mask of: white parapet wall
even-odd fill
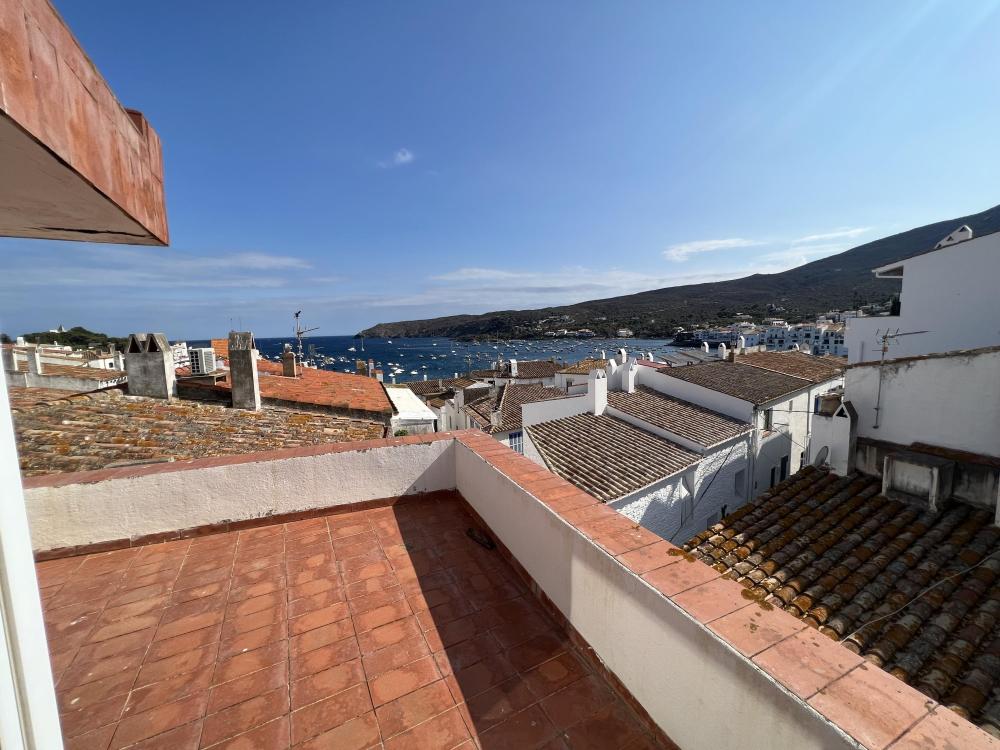
[[[456,452],[457,489],[556,606],[672,741],[685,748],[788,748],[805,749],[857,748],[857,744],[774,682],[772,678],[728,646],[704,626],[566,522],[559,515],[463,444]]]
[[[336,445],[180,463],[132,467],[134,474],[122,476],[123,470],[28,478],[25,495],[34,550],[56,549],[145,536],[179,530],[446,489],[455,488],[454,441],[443,432],[441,438],[421,442],[377,441],[351,444],[352,451]]]

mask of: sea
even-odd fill
[[[476,369],[486,369],[499,359],[536,360],[551,359],[568,364],[590,357],[600,357],[603,350],[609,358],[622,347],[631,353],[659,356],[676,350],[669,339],[585,339],[499,340],[471,342],[437,338],[358,339],[351,336],[318,336],[303,338],[304,358],[322,369],[352,373],[356,372],[356,361],[372,359],[384,373],[384,381],[401,383],[415,380],[449,378]],[[297,348],[294,337],[256,339],[258,351],[269,360],[277,361],[287,342]],[[209,342],[188,340],[189,347],[210,346]]]

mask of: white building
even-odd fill
[[[608,371],[594,370],[589,377],[587,393],[555,401],[523,405],[525,455],[611,506],[645,528],[668,540],[684,539],[705,529],[749,500],[747,483],[751,425],[637,384],[638,363],[633,358],[623,367],[608,366]]]
[[[883,494],[900,494],[936,507],[949,498],[993,509],[1000,499],[1000,333],[996,322],[1000,317],[1000,301],[987,277],[997,271],[1000,233],[943,246],[892,265],[874,269],[877,275],[903,278],[903,295],[900,316],[850,319],[848,329],[852,363],[847,369],[842,398],[831,398],[831,407],[816,419],[810,455],[824,460],[836,473],[847,474],[856,470],[883,477]],[[874,333],[887,330],[913,334],[887,339],[884,353]]]
[[[387,395],[393,406],[394,413],[390,421],[390,428],[394,435],[404,433],[408,435],[429,434],[437,431],[438,417],[413,391],[403,386],[390,386],[385,389]]]
[[[1000,298],[997,293],[997,280],[1000,276],[1000,232],[974,238],[956,241],[897,262],[873,269],[877,278],[902,279],[899,315],[851,318],[848,322],[847,333],[848,356],[851,363],[875,360],[881,357],[881,334],[900,335],[889,340],[887,356],[894,358],[965,349],[1000,345]]]
[[[799,352],[757,352],[736,357],[736,361],[721,361],[688,366],[653,368],[639,366],[638,383],[753,425],[754,429],[751,448],[751,498],[771,487],[799,469],[805,459],[814,414],[820,395],[843,383],[842,366],[837,360],[809,355]]]
[[[474,427],[490,434],[498,441],[507,445],[519,453],[523,453],[522,406],[532,402],[560,400],[567,398],[567,393],[554,388],[531,384],[510,383],[510,384],[490,387],[480,396],[465,402],[462,410],[468,421],[463,427]]]

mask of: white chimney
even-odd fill
[[[724,343],[720,343],[718,350],[719,355],[720,359],[726,360],[727,356],[728,349]]]
[[[635,391],[637,374],[639,366],[635,357],[631,357],[622,375],[622,390],[628,393],[632,393]]]
[[[655,361],[654,357],[652,352],[646,352],[646,357],[648,361]]]
[[[618,364],[625,364],[627,360],[627,353],[625,348],[620,348],[618,351]]]
[[[16,363],[13,348],[8,347],[4,347],[0,353],[2,356],[2,368],[4,372],[11,372],[16,371]]]
[[[934,248],[935,250],[973,238],[973,230],[967,225],[962,225],[936,244]]]
[[[706,341],[702,343],[702,351],[705,353],[709,353],[710,350],[709,345],[707,341]]]
[[[518,377],[518,365],[517,360],[511,358],[510,363],[510,374],[512,378]]]
[[[26,344],[25,340],[23,336],[20,336],[16,337],[16,345],[19,347],[24,347]]]
[[[587,404],[587,408],[589,412],[599,416],[605,412],[607,405],[607,399],[608,383],[606,374],[603,371],[595,370],[588,376]]]
[[[606,354],[606,350],[601,350],[601,359],[605,360],[607,359]]]
[[[114,367],[116,370],[125,371],[125,361],[124,354],[121,352],[116,350],[113,354],[114,362]]]
[[[27,353],[27,364],[29,373],[35,375],[40,375],[42,371],[42,366],[38,347],[37,346],[30,349]]]
[[[423,375],[423,380],[426,381],[428,380],[428,376],[426,372]]]
[[[746,348],[746,338],[742,335],[738,337],[738,350],[740,353],[744,353]]]

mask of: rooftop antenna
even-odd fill
[[[873,429],[878,429],[880,420],[880,405],[883,377],[883,370],[885,362],[885,358],[890,346],[897,343],[897,339],[906,336],[928,333],[928,331],[900,332],[899,328],[893,329],[888,328],[883,331],[877,328],[876,335],[876,341],[880,346],[880,353],[879,370],[875,410],[875,420],[873,425]]]
[[[306,334],[319,329],[315,327],[307,329],[303,328],[300,322],[300,316],[302,312],[301,310],[294,313],[295,329],[294,327],[295,336],[297,340],[298,356],[300,361],[303,361],[303,346],[302,341]]]

